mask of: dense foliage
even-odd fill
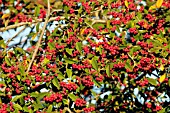
[[[0,44],[1,49],[0,54],[0,113],[7,113],[11,112],[18,113],[45,113],[59,112],[63,113],[68,112],[74,112],[78,113],[83,112],[87,113],[91,112],[95,113],[106,112],[104,113],[123,112],[121,113],[130,112],[160,112],[164,113],[169,111],[170,82],[168,72],[170,61],[170,0],[156,0],[158,1],[148,0],[144,1],[140,0],[76,0],[50,1],[51,9],[50,17],[46,18],[47,7],[46,3],[34,2],[27,0],[0,0],[0,27],[0,32],[6,32],[11,29],[15,29],[20,26],[30,27],[32,29],[28,37],[31,41],[32,46],[25,50],[18,44],[11,47],[7,46],[11,40],[8,43],[1,39]],[[36,37],[40,38],[40,33],[43,31],[40,25],[47,18],[48,22],[42,41],[30,70],[27,69],[30,63],[36,46]],[[57,20],[58,22],[53,31],[49,30],[49,27],[54,25]],[[94,87],[100,88],[99,92],[94,91]],[[101,99],[102,93],[106,95]],[[21,44],[26,42],[21,42]]]

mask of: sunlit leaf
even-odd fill
[[[110,65],[107,65],[106,68],[106,73],[109,77],[110,75]]]
[[[5,61],[7,64],[7,65],[11,66],[12,65],[9,58],[6,56],[5,57]]]
[[[3,17],[2,15],[1,19],[5,19],[11,16],[10,15],[8,12],[7,14],[3,14]]]
[[[152,10],[157,8],[157,6],[155,5],[153,5],[149,7],[149,10]]]
[[[159,69],[162,71],[164,70],[164,66],[162,64]]]
[[[35,16],[37,17],[40,13],[40,7],[38,6],[36,7],[35,8]]]
[[[66,48],[66,52],[70,55],[72,55],[72,51],[75,49],[72,49]]]
[[[69,78],[72,76],[72,70],[70,69],[66,69],[66,72]]]
[[[156,5],[157,8],[160,8],[162,6],[163,0],[157,0]]]
[[[155,86],[157,86],[157,82],[156,79],[151,78],[147,78],[149,83]]]
[[[125,5],[128,9],[128,2],[129,1],[125,0]]]
[[[165,80],[166,76],[165,72],[164,74],[160,76],[159,81],[161,83]]]
[[[50,105],[47,110],[47,113],[51,113],[52,111],[52,107],[54,106]]]
[[[57,87],[57,89],[60,89],[60,85],[56,77],[52,80],[53,85]]]
[[[81,42],[77,42],[76,44],[76,48],[81,54],[82,48],[82,43]]]
[[[93,67],[96,71],[98,70],[98,66],[97,61],[93,58],[92,57],[91,63]]]
[[[14,109],[22,110],[22,107],[18,104],[13,104]]]
[[[16,101],[20,98],[22,98],[28,94],[23,93],[23,94],[15,96],[11,101],[11,102],[15,102]]]
[[[75,101],[78,97],[71,93],[67,95],[69,96],[67,97],[70,97],[72,101]]]

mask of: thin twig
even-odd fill
[[[11,38],[7,41],[6,45],[7,45],[16,37],[24,30],[26,29],[26,25],[24,25],[23,29],[22,29]]]
[[[34,52],[31,60],[28,66],[26,73],[28,74],[29,71],[36,56],[40,45],[41,43],[41,41],[43,37],[45,31],[46,25],[47,25],[50,14],[50,0],[47,0],[48,4],[48,9],[47,14],[43,28],[39,38]]]
[[[136,62],[134,60],[130,55],[129,53],[127,54],[132,61],[133,61],[134,65],[135,66],[136,66]]]
[[[8,49],[12,48],[18,45],[22,45],[21,44],[26,42],[28,39],[28,37],[25,37],[27,38],[23,40],[16,44],[14,44],[8,47]]]

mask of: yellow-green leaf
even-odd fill
[[[156,5],[157,8],[160,8],[163,2],[163,0],[157,0]]]
[[[162,71],[164,70],[164,66],[162,64],[159,69]]]
[[[10,14],[2,14],[4,15],[0,18],[4,19],[10,17]]]
[[[157,7],[155,4],[151,6],[150,5],[149,10],[151,10],[158,8]]]
[[[160,84],[161,83],[165,80],[166,76],[166,74],[163,74],[159,79]]]
[[[32,36],[31,40],[34,40],[36,37],[38,33],[36,33]]]
[[[125,5],[128,9],[128,2],[129,1],[125,0]]]

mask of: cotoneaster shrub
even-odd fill
[[[42,6],[21,0],[0,0],[0,9],[5,10],[10,9],[9,15],[0,10],[0,27],[0,31],[3,32],[10,29],[10,26],[18,26],[22,24],[34,29],[30,24],[35,24],[36,32],[31,31],[28,36],[31,40],[32,46],[25,50],[19,46],[9,47],[2,38],[0,42],[1,49],[0,54],[0,113],[59,113],[71,112],[82,113],[101,113],[99,112],[109,113],[118,112],[116,113],[155,112],[165,113],[169,111],[169,98],[165,100],[163,98],[170,96],[170,83],[168,69],[170,62],[170,15],[170,0],[158,0],[155,2],[152,0],[147,0],[143,3],[139,0],[63,0],[59,6],[62,10],[52,11],[44,36],[33,63],[28,73],[26,71],[33,55],[36,46],[34,43],[35,36],[39,37],[41,30],[40,24],[46,17],[46,9]],[[54,30],[50,31],[49,27],[53,25],[54,21],[59,21]],[[93,90],[94,85],[102,90],[99,93]],[[107,92],[110,92],[102,98],[99,96]],[[56,6],[55,2],[51,2],[51,5]],[[43,88],[47,92],[42,92]]]

